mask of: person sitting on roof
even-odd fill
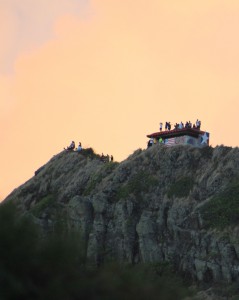
[[[71,146],[68,146],[66,150],[70,150],[71,151],[75,149],[75,143],[73,140],[70,145]]]

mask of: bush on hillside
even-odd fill
[[[40,230],[32,222],[28,217],[19,217],[15,208],[11,203],[0,205],[0,286],[1,300],[15,299],[24,300],[32,299],[49,300],[55,299],[62,300],[68,299],[72,300],[77,299],[101,300],[114,299],[135,299],[139,300],[148,299],[160,299],[169,300],[182,299],[189,294],[187,289],[183,282],[179,277],[175,275],[169,267],[164,265],[143,265],[131,266],[133,265],[116,264],[106,265],[99,268],[91,267],[86,266],[84,247],[77,232],[71,233],[52,234],[43,238]]]
[[[173,196],[181,198],[186,197],[188,196],[193,187],[194,183],[191,177],[183,177],[177,181],[170,186],[168,190],[167,195],[170,198],[174,197]]]
[[[84,148],[86,149],[82,149],[80,153],[84,156],[87,157],[92,158],[90,159],[96,158],[100,158],[100,155],[96,154],[93,149],[94,148]]]
[[[200,212],[205,225],[207,227],[222,229],[230,225],[235,225],[239,223],[239,181],[236,181],[228,185],[226,189],[217,195],[213,196],[209,201],[200,208]]]
[[[141,171],[136,174],[130,179],[129,179],[128,183],[120,187],[117,193],[117,199],[125,198],[131,193],[139,197],[142,192],[145,193],[149,191],[151,187],[156,187],[158,184],[158,179],[155,177],[144,171]]]

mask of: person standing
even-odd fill
[[[164,123],[160,122],[160,126],[159,127],[160,131],[162,131],[163,124]]]
[[[202,122],[197,119],[196,122],[196,128],[199,129],[200,129],[201,123]]]

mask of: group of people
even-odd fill
[[[77,148],[75,147],[75,143],[73,140],[70,145],[66,148],[64,148],[65,150],[70,151],[75,151],[79,152],[82,150],[82,146],[80,141]]]
[[[152,137],[149,141],[148,139],[147,148],[148,148],[154,145],[155,143],[155,141]],[[159,138],[159,143],[162,143],[160,144],[164,143],[164,139],[163,141],[162,137]]]
[[[110,157],[107,153],[107,155],[104,155],[103,152],[100,158],[101,161],[104,162],[113,162],[114,159],[112,154]]]
[[[82,150],[82,145],[80,141],[79,144],[77,148],[75,147],[75,143],[73,140],[70,145],[66,148],[64,148],[65,150],[70,151],[81,152]],[[112,154],[110,157],[108,154],[106,155],[105,156],[102,152],[102,156],[101,154],[100,159],[103,162],[113,162],[114,159]]]
[[[192,125],[193,124],[189,121],[188,120],[185,124],[181,121],[180,123],[176,123],[174,126],[174,130],[186,128],[192,128],[201,130],[200,129],[201,125],[201,121],[197,119],[195,123]],[[171,130],[171,123],[169,122],[165,122],[165,131],[167,130]],[[159,127],[159,128],[161,132],[163,128],[163,124],[161,121]]]

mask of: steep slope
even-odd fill
[[[44,166],[36,172],[36,176],[11,193],[5,201],[14,201],[22,211],[32,214],[45,230],[54,230],[58,227],[67,229],[78,228],[86,242],[87,256],[98,264],[114,259],[131,263],[169,261],[192,278],[202,281],[213,282],[224,280],[231,282],[239,279],[239,149],[220,146],[214,149],[210,147],[199,149],[188,146],[179,146],[168,148],[158,144],[144,151],[138,150],[126,160],[120,163],[104,163],[100,161],[99,157],[86,151],[81,154],[70,152],[63,152],[55,156]]]

